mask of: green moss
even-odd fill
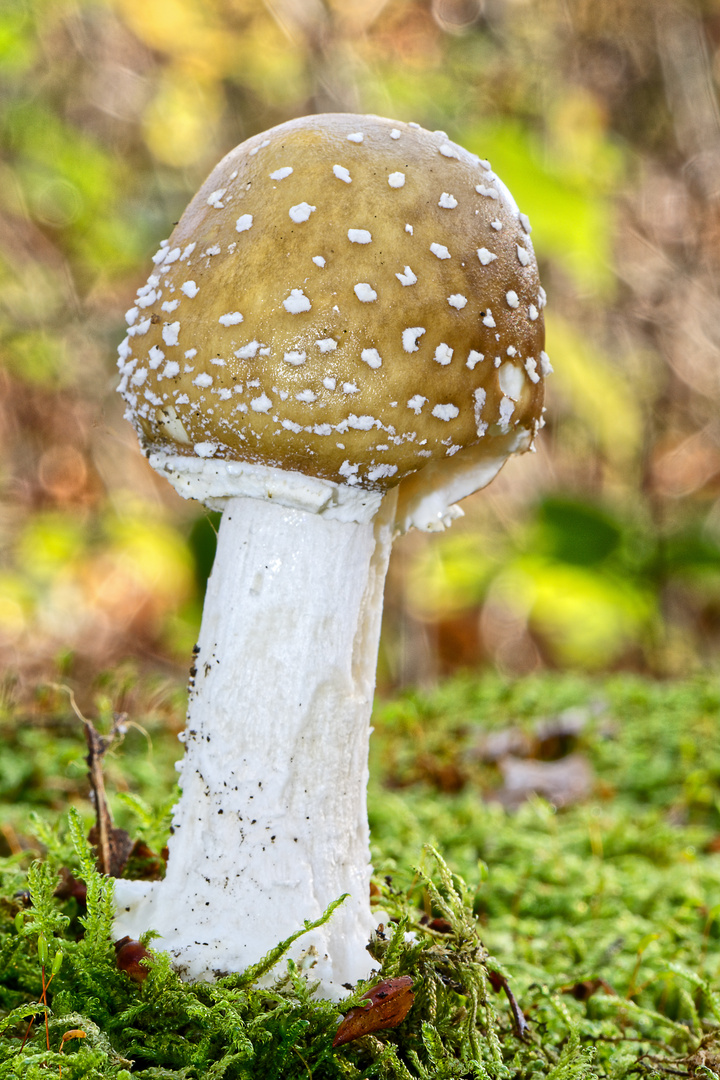
[[[0,862],[0,1077],[104,1078],[260,1077],[297,1078],[554,1078],[720,1075],[720,737],[720,691],[711,679],[666,685],[619,677],[598,681],[548,676],[509,684],[497,679],[455,681],[430,694],[412,693],[377,709],[370,801],[378,907],[387,914],[386,930],[373,946],[381,977],[412,976],[417,997],[402,1025],[332,1049],[339,1015],[355,1004],[368,985],[361,983],[341,1006],[317,999],[295,965],[282,957],[276,965],[279,981],[271,990],[257,985],[262,967],[212,984],[184,985],[155,950],[147,978],[140,986],[117,968],[112,939],[110,882],[96,874],[79,815],[56,812],[39,797],[28,772],[28,755],[39,755],[42,780],[54,778],[50,751],[59,703],[47,698],[51,726],[35,711],[31,741],[15,726],[12,700],[6,699],[0,770],[25,779],[5,786],[44,814],[32,824],[21,804],[11,818],[36,836],[45,854],[42,863],[21,852]],[[155,686],[146,696],[136,688],[137,720],[152,734],[154,778],[146,739],[128,740],[126,754],[109,769],[132,787],[115,804],[126,826],[158,843],[170,795],[172,756],[165,730],[178,724]],[[580,803],[560,809],[535,796],[510,813],[496,798],[503,793],[501,772],[481,751],[487,733],[512,728],[529,740],[536,755],[584,754],[595,781]],[[87,911],[53,896],[61,865],[87,882]],[[539,723],[573,719],[575,733],[564,742],[539,743]],[[46,976],[60,963],[47,995],[49,1052],[42,1001],[40,938]],[[57,766],[66,775],[75,733],[67,726]],[[507,986],[527,1021],[527,1031],[520,1031]],[[85,1034],[62,1043],[65,1032]],[[31,1016],[37,1017],[21,1050]]]

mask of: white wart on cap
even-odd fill
[[[224,158],[189,205],[175,231],[154,258],[155,268],[128,315],[129,332],[120,349],[121,390],[145,450],[274,466],[380,492],[428,466],[467,451],[494,459],[529,445],[540,420],[546,361],[542,312],[544,301],[526,219],[487,165],[438,133],[372,116],[329,114],[292,121],[243,143]]]

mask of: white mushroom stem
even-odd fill
[[[369,904],[370,869],[366,801],[368,743],[384,582],[391,543],[396,493],[388,494],[373,522],[366,524],[335,520],[256,498],[229,498],[219,532],[217,553],[206,596],[185,734],[186,752],[180,767],[181,798],[175,809],[166,878],[160,882],[117,882],[117,934],[135,936],[149,928],[157,930],[181,973],[189,979],[211,978],[248,967],[344,893],[351,894],[326,925],[298,939],[292,954],[317,961],[308,976],[321,981],[320,993],[338,999],[346,985],[370,974],[374,963],[365,949],[374,926]]]

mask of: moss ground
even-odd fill
[[[309,998],[305,982],[281,958],[276,969],[284,980],[272,991],[258,989],[251,972],[210,986],[184,986],[158,953],[142,985],[117,968],[110,924],[111,887],[95,870],[84,836],[93,818],[87,799],[83,730],[63,689],[43,688],[28,702],[7,686],[0,707],[0,1062],[0,1077],[287,1078],[531,1077],[720,1076],[720,682],[709,677],[665,685],[622,676],[593,682],[568,676],[543,676],[510,684],[495,678],[454,680],[434,692],[407,694],[376,709],[369,796],[377,901],[390,917],[385,940],[375,946],[382,977],[413,976],[416,1001],[402,1024],[331,1049],[340,1009]],[[183,708],[182,690],[120,670],[96,687],[92,716],[98,726],[109,725],[114,711],[126,711],[132,722],[122,747],[107,761],[106,781],[117,823],[159,852],[166,836]],[[63,865],[87,882],[87,906],[53,895]],[[61,964],[43,1002],[41,961],[47,978]],[[544,797],[522,788],[529,775]],[[512,996],[528,1023],[513,1017]]]

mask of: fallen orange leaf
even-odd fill
[[[348,1012],[339,1026],[332,1044],[334,1048],[338,1047],[372,1032],[396,1027],[405,1019],[414,1001],[413,980],[409,975],[397,978],[384,980],[366,992],[362,998],[370,1001],[369,1005],[355,1007]]]

